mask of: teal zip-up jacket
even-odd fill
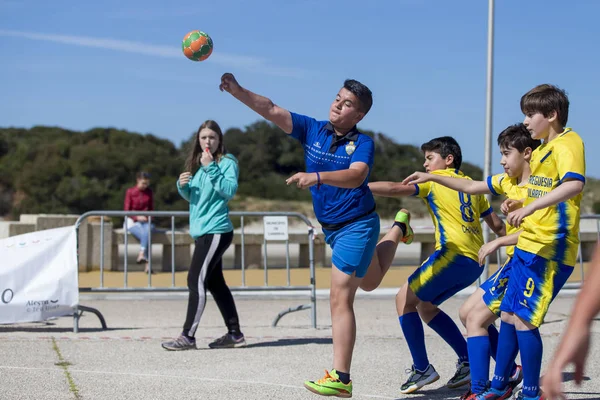
[[[180,195],[190,203],[190,215],[189,219],[190,235],[195,239],[206,234],[213,234],[226,233],[233,230],[233,226],[229,218],[228,202],[236,193],[238,186],[238,176],[239,172],[238,163],[234,156],[230,154],[225,154],[218,163],[213,161],[207,167],[201,166],[188,183],[182,187],[177,180],[177,187]]]

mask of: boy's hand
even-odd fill
[[[430,174],[422,172],[415,172],[409,176],[401,182],[405,185],[409,185],[422,183],[429,182],[430,180]]]
[[[300,172],[295,174],[286,180],[286,184],[289,185],[295,182],[298,188],[304,189],[313,186],[318,183],[317,173],[308,173]]]
[[[507,222],[511,225],[517,228],[519,228],[523,221],[527,216],[530,216],[533,212],[529,206],[527,206],[516,210],[509,213],[507,217]]]
[[[498,247],[495,240],[484,244],[480,249],[478,253],[478,255],[479,265],[484,266],[486,257],[494,252],[498,249]]]
[[[501,209],[502,214],[507,215],[511,212],[516,210],[522,207],[523,205],[524,199],[521,200],[507,199],[501,204],[500,210]]]
[[[221,91],[225,91],[235,96],[241,89],[241,87],[232,73],[224,73],[221,78],[221,82],[219,88]]]

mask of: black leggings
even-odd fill
[[[237,335],[241,334],[238,316],[234,300],[230,290],[225,282],[222,267],[222,256],[233,240],[233,231],[222,234],[207,234],[195,239],[195,248],[187,279],[189,291],[189,296],[186,320],[183,329],[183,335],[194,337],[206,304],[207,290],[211,293],[222,315],[229,332]]]

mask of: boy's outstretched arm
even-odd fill
[[[561,203],[581,193],[584,187],[584,182],[579,180],[566,180],[555,189],[544,196],[535,200],[526,206],[515,211],[509,213],[507,217],[507,222],[515,227],[519,227],[525,217],[526,217],[541,209]]]
[[[293,129],[293,124],[291,115],[289,111],[273,103],[270,99],[252,92],[242,87],[231,73],[224,73],[221,78],[220,90],[228,92],[237,99],[267,120],[273,123],[283,130],[286,134],[290,134]]]
[[[489,194],[491,192],[486,182],[482,181],[475,181],[468,179],[460,179],[421,172],[415,172],[403,180],[402,183],[406,185],[417,184],[427,182],[434,182],[442,185],[454,190],[468,194],[474,195],[481,194]]]
[[[373,194],[377,196],[390,197],[401,197],[414,195],[416,192],[416,187],[413,185],[406,185],[402,183],[398,182],[384,181],[379,182],[371,182],[368,184],[369,188]]]

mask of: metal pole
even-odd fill
[[[152,216],[148,216],[148,267],[149,265],[148,274],[148,287],[152,287],[152,228],[151,230],[152,222]]]
[[[175,287],[175,253],[174,255],[175,249],[175,218],[173,215],[171,218],[171,276],[172,274],[171,279],[172,281],[170,286]]]
[[[491,151],[492,139],[493,103],[493,74],[494,34],[494,0],[488,0],[488,32],[487,55],[487,84],[486,93],[485,146],[484,179],[491,175],[492,149]],[[486,257],[483,273],[479,276],[479,284],[483,283],[487,278],[489,273],[489,262]],[[484,223],[483,236],[484,242],[488,243],[490,234],[490,228]],[[491,202],[491,196],[489,193],[486,197]]]
[[[125,216],[125,221],[124,248],[125,253],[124,262],[124,287],[127,288],[128,284],[128,231],[127,216]]]
[[[286,261],[287,281],[287,286],[290,286],[290,263],[289,244],[289,237],[287,241],[286,239]]]
[[[100,229],[100,287],[104,287],[104,218],[105,217],[101,216]]]
[[[264,258],[263,256],[264,264],[264,286],[268,286],[268,270],[267,263],[268,265],[267,254],[267,242],[266,237],[263,238],[264,252]]]
[[[581,231],[579,231],[578,234],[579,243],[578,248],[578,252],[580,268],[581,277],[580,281],[582,285],[583,284],[584,278],[584,266],[582,250],[581,235]]]
[[[244,225],[244,216],[241,216],[241,258],[242,280],[242,287],[246,287],[245,272],[245,246]]]

